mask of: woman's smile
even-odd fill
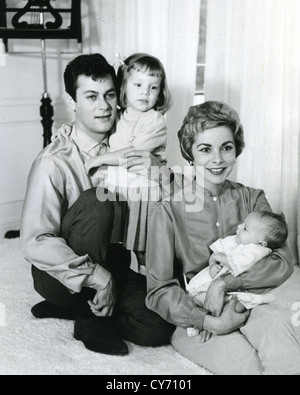
[[[226,171],[227,167],[224,167],[220,168],[207,168],[208,171],[212,173],[210,174],[216,175],[220,175],[224,173]]]

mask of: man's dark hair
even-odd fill
[[[65,89],[67,93],[71,96],[74,101],[76,101],[76,94],[78,77],[82,75],[90,77],[95,81],[100,80],[111,77],[114,83],[118,97],[118,87],[116,75],[114,68],[110,65],[102,55],[98,53],[93,54],[84,54],[77,57],[70,62],[67,66],[64,73],[64,79]]]

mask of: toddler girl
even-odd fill
[[[205,298],[205,293],[213,280],[225,274],[230,273],[236,277],[248,270],[258,261],[272,252],[272,250],[282,247],[286,240],[288,235],[287,225],[284,216],[266,211],[257,211],[249,214],[243,223],[239,225],[235,235],[227,237],[223,239],[219,239],[210,246],[213,253],[210,258],[208,267],[197,274],[186,286],[187,292],[192,296],[196,298],[197,303],[203,305]],[[229,299],[233,294],[238,299],[237,308],[241,313],[244,309],[251,309],[260,304],[269,302],[271,299],[271,294],[257,294],[241,292],[229,292]],[[198,335],[199,331],[193,328],[188,328],[188,335],[191,337]]]
[[[128,200],[128,211],[125,229],[124,245],[128,250],[135,251],[139,264],[144,266],[144,255],[146,243],[146,236],[148,219],[154,205],[160,194],[159,184],[150,180],[145,176],[130,173],[123,167],[124,161],[122,155],[134,150],[148,151],[160,159],[161,163],[166,163],[167,128],[164,115],[171,105],[171,96],[167,84],[166,75],[163,65],[156,57],[143,53],[136,53],[127,58],[120,66],[117,74],[120,90],[119,102],[121,109],[114,134],[113,132],[109,139],[110,152],[90,159],[84,164],[87,172],[102,179],[100,185],[113,192],[117,191],[122,200]],[[59,130],[57,135],[65,136],[67,131]],[[94,168],[100,168],[96,174]]]
[[[159,158],[161,162],[166,162],[166,154],[167,132],[166,123],[163,115],[171,106],[171,97],[168,89],[165,71],[161,62],[156,58],[144,53],[136,53],[127,58],[119,68],[117,75],[120,88],[120,98],[121,114],[116,126],[116,130],[109,138],[110,152],[106,154],[93,158],[86,163],[87,172],[94,167],[109,165],[103,185],[111,191],[117,190],[120,195],[124,194],[128,204],[128,214],[125,228],[124,245],[128,250],[135,251],[139,265],[144,266],[144,254],[146,243],[146,236],[148,219],[155,201],[159,199],[159,186],[152,181],[150,186],[148,177],[130,173],[122,167],[122,154],[129,152],[134,149],[148,151]]]

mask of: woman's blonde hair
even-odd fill
[[[218,101],[207,101],[202,104],[193,106],[190,107],[188,113],[185,118],[182,126],[178,133],[179,142],[182,155],[187,161],[192,162],[193,160],[192,151],[192,147],[198,134],[206,130],[222,126],[228,127],[232,132],[235,144],[237,158],[241,154],[245,146],[244,137],[244,131],[237,112],[226,104]]]
[[[149,74],[147,75],[155,76],[161,78],[160,92],[158,98],[156,105],[154,109],[164,114],[171,106],[171,95],[167,83],[166,74],[163,66],[159,59],[155,57],[145,53],[137,53],[132,55],[125,60],[123,65],[120,66],[117,73],[118,84],[120,88],[119,104],[122,109],[125,109],[127,105],[126,100],[126,86],[128,78],[132,69],[142,72]]]

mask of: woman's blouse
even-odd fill
[[[197,211],[189,209],[189,206],[184,198],[179,199],[178,194],[165,201],[157,203],[153,211],[149,227],[146,253],[147,271],[147,284],[148,292],[146,300],[147,307],[156,312],[166,320],[178,326],[185,327],[195,326],[201,329],[207,311],[195,305],[193,298],[188,295],[184,288],[183,274],[190,279],[207,266],[211,252],[209,246],[219,238],[224,238],[235,233],[238,224],[242,223],[249,213],[256,210],[272,210],[262,190],[250,188],[227,180],[219,190],[218,195],[212,195],[208,190],[204,189],[204,199],[203,208]],[[293,272],[292,260],[288,249],[285,247],[274,251],[254,265],[251,269],[235,278],[230,273],[224,277],[227,291],[248,290],[254,290],[258,293],[258,289],[272,288],[281,285]]]

